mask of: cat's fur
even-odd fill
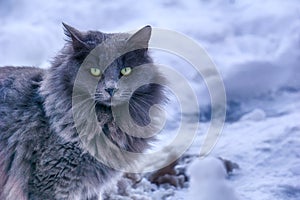
[[[136,50],[117,58],[103,73],[96,90],[97,95],[93,96],[95,104],[95,108],[98,119],[97,125],[102,129],[104,134],[117,146],[131,152],[143,152],[149,145],[150,140],[131,136],[119,129],[115,122],[111,110],[113,105],[109,105],[107,88],[115,87],[120,77],[120,70],[126,66],[137,67],[142,64],[152,63],[147,47],[151,33],[151,27],[147,26],[133,35],[125,33],[107,34],[97,31],[81,32],[69,26],[64,24],[66,34],[69,39],[60,53],[54,60],[51,67],[47,70],[31,67],[0,67],[0,200],[95,200],[99,198],[99,191],[119,173],[101,163],[84,148],[74,125],[72,107],[72,96],[73,86],[78,69],[91,50],[104,41],[110,40],[108,48],[112,49],[119,45],[141,44],[142,49]],[[148,111],[151,106],[164,101],[164,95],[162,87],[156,84],[150,84],[139,88],[131,97],[127,97],[130,103],[131,114],[136,123],[142,125],[149,123]],[[153,65],[145,78],[154,82],[163,78]],[[89,120],[82,118],[81,124],[89,123]],[[105,158],[110,157],[103,154]]]

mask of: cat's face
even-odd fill
[[[73,50],[74,50],[72,59],[79,60],[82,69],[78,71],[83,74],[81,79],[83,80],[79,84],[83,91],[89,92],[90,96],[94,99],[96,104],[104,106],[116,106],[128,102],[132,111],[146,113],[140,109],[148,110],[153,104],[159,103],[162,94],[160,86],[153,84],[161,77],[148,54],[148,44],[151,34],[151,27],[147,26],[132,35],[128,34],[106,34],[99,32],[90,32],[82,33],[66,25],[67,34],[72,40]],[[131,49],[138,49],[132,51]],[[74,73],[73,78],[76,77]]]
[[[146,86],[142,87],[143,83],[154,81],[151,79],[155,78],[157,72],[151,61],[146,49],[138,50],[126,53],[115,59],[109,64],[104,64],[103,57],[109,57],[108,55],[104,55],[107,51],[102,49],[107,45],[103,45],[94,50],[93,55],[88,56],[83,63],[81,73],[85,73],[84,78],[89,85],[85,87],[90,87],[90,93],[94,98],[96,103],[107,106],[112,106],[124,103],[129,101],[135,91],[140,93],[143,92],[148,93]],[[115,52],[122,54],[120,49],[124,49],[126,47],[126,43],[119,42],[120,46],[108,44],[110,49],[110,53]]]

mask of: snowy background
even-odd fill
[[[116,1],[102,0],[54,1],[24,0],[0,0],[0,66],[9,65],[19,65],[48,67],[50,61],[64,44],[64,38],[61,23],[63,21],[81,30],[95,29],[105,32],[119,32],[132,30],[149,24],[155,27],[166,28],[180,32],[192,38],[204,47],[215,63],[225,83],[228,104],[227,121],[222,134],[211,156],[216,157],[220,156],[238,163],[240,169],[235,171],[229,176],[225,175],[218,166],[218,162],[212,158],[205,160],[196,160],[191,164],[185,164],[190,180],[189,184],[181,188],[154,188],[146,181],[150,189],[139,190],[140,196],[131,199],[149,199],[231,200],[235,199],[248,200],[284,199],[295,200],[300,199],[300,98],[300,4],[299,0],[196,0],[183,1],[177,0],[143,1],[124,0]],[[202,104],[202,129],[187,154],[193,155],[198,153],[201,145],[201,139],[208,125],[209,111],[206,106],[208,102],[204,100]],[[179,71],[183,66],[175,59],[156,55],[155,60],[159,62],[171,63]],[[198,77],[187,73],[197,91],[200,97],[205,95]]]

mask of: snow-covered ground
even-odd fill
[[[216,157],[220,156],[238,163],[240,169],[235,171],[228,177],[220,179],[222,191],[217,189],[218,182],[211,181],[211,185],[196,180],[196,184],[208,193],[205,200],[212,200],[217,197],[211,194],[232,191],[236,199],[247,200],[284,199],[293,200],[300,199],[300,126],[299,122],[300,114],[300,6],[299,0],[194,0],[184,1],[176,0],[144,1],[122,0],[118,1],[98,0],[59,1],[19,0],[0,1],[0,65],[33,65],[47,68],[51,59],[62,46],[64,38],[61,23],[63,21],[83,30],[96,29],[105,32],[118,32],[132,30],[150,24],[155,27],[166,28],[180,32],[192,38],[204,47],[215,63],[223,78],[226,88],[228,104],[227,122],[219,139],[211,155]],[[191,199],[198,200],[200,195],[193,198],[187,196],[194,193],[192,184],[182,189],[165,189],[154,187],[144,179],[143,185],[149,190],[137,189],[131,192],[145,193],[144,197],[140,194],[140,199],[162,199],[161,193],[165,194],[166,199]],[[200,78],[189,70],[181,70],[186,63],[182,64],[171,56],[160,57],[160,54],[154,54],[156,62],[170,64],[189,78],[191,84],[203,100],[200,104],[204,112],[208,103],[207,92]],[[197,154],[200,150],[205,130],[209,123],[200,123],[201,127],[197,138],[186,154]],[[195,161],[200,171],[217,168],[215,162]],[[197,173],[190,169],[191,177],[198,177]],[[208,111],[203,114],[206,122],[209,115]],[[186,169],[191,165],[186,164]]]
[[[247,200],[256,199],[284,199],[293,200],[300,199],[300,126],[299,122],[300,116],[300,103],[295,101],[300,98],[300,93],[290,94],[284,92],[280,94],[274,99],[269,102],[279,105],[277,109],[279,115],[270,117],[266,117],[264,111],[257,109],[248,114],[244,115],[240,121],[225,125],[224,130],[219,141],[211,154],[215,156],[220,156],[238,163],[240,169],[236,171],[229,177],[228,182],[230,186],[234,189],[239,199]],[[200,148],[195,140],[195,145],[189,150],[195,154]],[[294,99],[290,102],[286,102],[287,98]]]

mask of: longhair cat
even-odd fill
[[[97,80],[96,88],[92,88],[93,94],[86,90],[82,90],[82,95],[88,96],[97,117],[97,121],[94,125],[117,147],[130,152],[142,152],[150,146],[152,138],[139,138],[126,133],[117,124],[112,113],[113,106],[120,106],[123,102],[129,102],[129,113],[137,125],[144,126],[149,124],[149,110],[151,106],[164,102],[165,96],[162,85],[154,84],[158,80],[164,79],[157,69],[148,53],[148,45],[151,35],[151,26],[146,26],[133,34],[125,33],[104,33],[97,31],[82,32],[63,23],[65,32],[68,38],[64,47],[54,59],[50,68],[45,70],[33,67],[0,67],[0,200],[96,200],[100,198],[100,191],[120,173],[116,170],[98,161],[83,144],[75,125],[74,120],[72,97],[77,74],[81,65],[94,48],[106,41],[106,48],[99,58],[95,55],[96,62],[91,66],[87,66],[86,80]],[[142,70],[147,70],[141,79],[147,79],[150,83],[139,87],[130,95],[123,90],[130,90],[130,88],[118,85],[119,80],[124,76],[133,86],[136,80],[131,80],[131,72],[145,64],[149,67]],[[108,54],[132,46],[141,47],[118,56],[103,72],[98,64],[102,62],[98,60],[104,54]],[[77,122],[84,126],[93,123],[83,117]],[[99,156],[107,159],[111,156],[108,151],[98,152]],[[83,109],[86,102],[82,101],[81,111],[87,113],[91,111]],[[113,104],[112,98],[118,99],[118,105]],[[94,133],[84,132],[88,135]]]

